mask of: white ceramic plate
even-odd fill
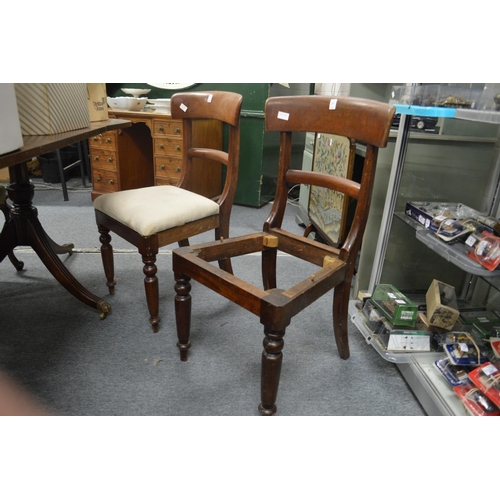
[[[127,94],[131,94],[135,97],[137,98],[141,96],[141,95],[145,95],[149,93],[152,90],[150,89],[137,89],[125,88],[120,89],[125,93]]]

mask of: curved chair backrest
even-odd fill
[[[171,110],[172,118],[177,119],[183,119],[187,118],[194,119],[214,119],[219,120],[234,126],[238,124],[240,115],[242,96],[236,93],[221,91],[207,91],[203,92],[186,92],[174,94],[171,99]]]
[[[218,201],[222,211],[230,211],[236,192],[239,166],[240,144],[240,117],[242,102],[242,96],[236,93],[221,91],[207,91],[205,92],[184,92],[174,94],[171,99],[171,112],[173,119],[183,119],[183,142],[185,154],[184,158],[185,164],[179,186],[189,190],[192,172],[192,160],[196,158],[210,159],[225,164],[227,167],[223,189]],[[229,127],[227,151],[202,148],[197,148],[192,141],[192,123],[196,120],[218,120],[224,123]]]
[[[324,96],[294,96],[269,98],[266,103],[265,115],[266,119],[266,131],[280,131],[280,154],[276,196],[271,213],[264,226],[264,230],[281,227],[283,216],[287,201],[288,185],[293,184],[304,184],[318,186],[338,191],[357,200],[354,219],[346,239],[339,251],[340,257],[352,264],[359,249],[368,215],[372,192],[378,149],[386,146],[395,109],[392,105],[365,99],[346,97],[333,98]],[[366,150],[361,181],[357,182],[325,173],[297,170],[290,169],[292,140],[291,136],[293,132],[306,132],[325,133],[343,136],[366,145]]]

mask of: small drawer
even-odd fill
[[[111,132],[106,132],[102,134],[98,134],[94,136],[89,139],[89,146],[91,149],[95,147],[102,149],[111,149],[116,150],[117,144],[117,131],[109,131]]]
[[[154,153],[157,154],[169,155],[180,156],[182,155],[182,148],[183,144],[182,138],[171,138],[166,136],[164,137],[155,137],[153,141],[154,147]]]
[[[164,156],[155,156],[155,175],[158,177],[172,177],[179,178],[181,174],[182,170],[182,162],[181,158],[170,157]]]
[[[165,135],[178,136],[182,137],[182,121],[173,120],[155,119],[153,121],[153,135],[157,136],[158,135]]]
[[[116,152],[111,150],[99,149],[92,148],[89,153],[92,167],[103,168],[111,170],[116,170],[117,166],[116,156]]]
[[[118,182],[117,173],[105,170],[101,170],[93,169],[92,174],[92,182],[94,191],[105,192],[114,192],[118,190]]]

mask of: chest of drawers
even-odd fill
[[[183,137],[182,120],[172,120],[171,115],[147,112],[133,112],[109,111],[109,117],[131,120],[133,126],[123,130],[109,132],[92,137],[89,141],[89,150],[92,173],[93,190],[92,195],[93,200],[100,194],[122,190],[157,185],[177,185],[182,172]],[[222,165],[208,165],[206,160],[198,159],[193,162],[193,191],[208,197],[214,197],[220,194],[222,183]],[[222,148],[222,127],[220,123],[207,120],[202,120],[193,124],[193,142],[196,147]]]

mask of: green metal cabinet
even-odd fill
[[[285,95],[307,95],[313,93],[314,85],[309,83],[292,83],[288,84],[270,83],[201,83],[194,84],[182,91],[198,91],[215,90],[230,91],[240,93],[243,97],[241,117],[241,148],[239,177],[235,203],[241,205],[259,207],[271,201],[274,197],[276,183],[279,149],[279,138],[277,133],[266,133],[264,125],[264,109],[266,100],[270,97]],[[107,96],[120,96],[125,95],[120,88],[151,88],[148,98],[168,98],[180,90],[167,90],[155,87],[146,83],[107,83]],[[292,167],[301,169],[301,165],[305,139],[305,134],[298,134],[294,137]]]

